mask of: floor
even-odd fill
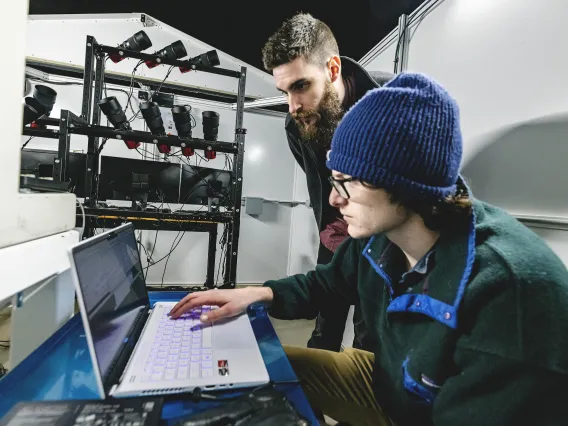
[[[301,346],[305,346],[310,337],[315,325],[315,320],[301,320],[289,321],[279,320],[271,318],[271,321],[278,336],[282,344]]]

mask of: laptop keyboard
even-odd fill
[[[212,324],[203,325],[199,319],[200,315],[210,311],[213,307],[207,306],[195,309],[174,320],[165,313],[161,319],[146,364],[142,381],[163,381],[185,379],[205,378],[213,376]]]

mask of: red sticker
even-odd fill
[[[228,361],[226,360],[218,360],[218,367],[221,368],[228,368]]]

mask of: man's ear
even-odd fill
[[[341,60],[339,56],[337,55],[333,55],[329,60],[327,64],[328,69],[330,76],[331,82],[334,83],[341,75]]]

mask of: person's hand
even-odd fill
[[[246,288],[230,290],[218,290],[198,291],[189,294],[174,306],[170,313],[171,318],[178,318],[185,313],[197,307],[208,305],[218,306],[218,309],[213,310],[208,313],[201,316],[200,320],[203,322],[212,322],[223,318],[227,318],[238,315],[245,311],[249,305],[258,302],[271,302],[273,298],[273,293],[271,289],[267,287],[246,287]]]

